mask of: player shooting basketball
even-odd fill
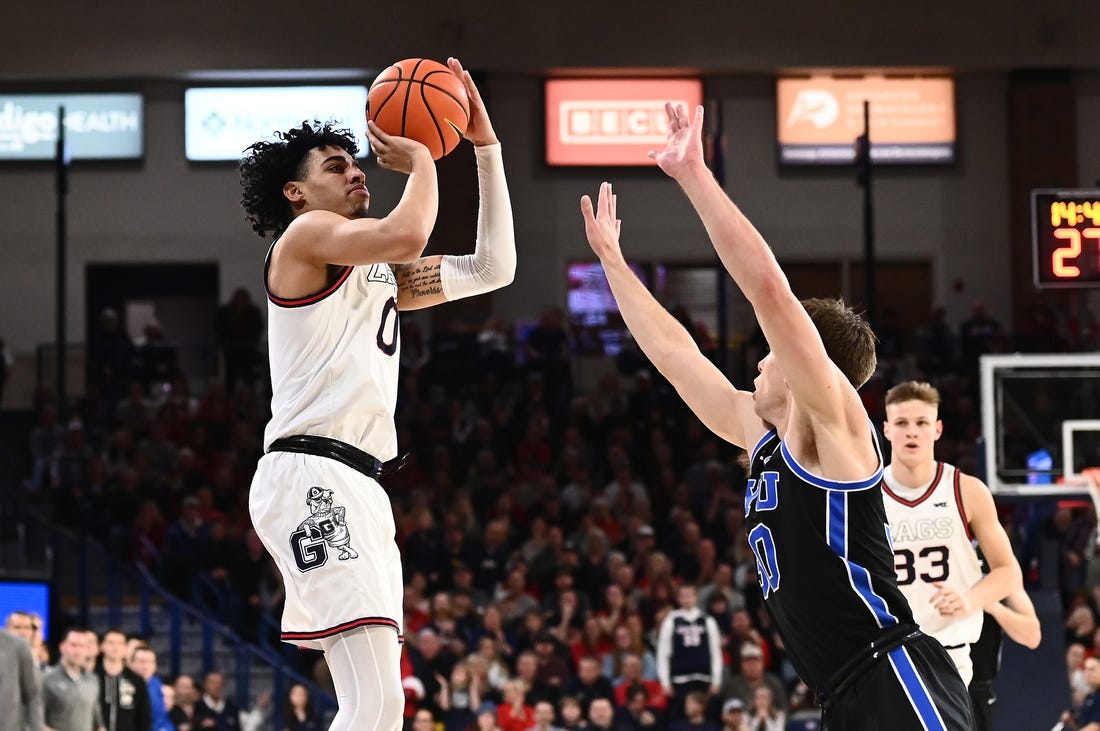
[[[701,419],[716,434],[750,451],[750,472],[745,503],[748,540],[755,554],[764,600],[797,672],[823,703],[827,729],[969,729],[973,723],[966,687],[940,644],[920,632],[896,583],[880,488],[883,464],[875,433],[856,391],[875,369],[874,336],[866,322],[839,301],[797,300],[767,243],[722,190],[704,162],[702,141],[703,108],[699,106],[690,122],[684,110],[667,105],[668,139],[665,148],[652,154],[660,168],[680,185],[700,216],[723,263],[749,301],[772,351],[759,362],[754,392],[737,390],[699,350],[690,335],[650,294],[629,269],[620,249],[616,199],[609,184],[602,184],[596,208],[587,195],[580,201],[589,243],[601,261],[624,318],[640,347]]]
[[[457,60],[449,59],[450,70],[464,83],[472,113],[464,136],[474,144],[481,193],[474,255],[421,257],[436,220],[438,196],[435,166],[427,147],[410,139],[388,135],[370,121],[367,136],[382,167],[408,175],[402,198],[388,216],[368,217],[369,194],[354,140],[346,131],[308,124],[252,146],[241,164],[243,205],[256,233],[274,236],[265,267],[272,388],[272,417],[264,433],[265,455],[260,459],[250,492],[250,512],[256,531],[279,567],[287,591],[281,626],[285,642],[324,650],[340,706],[330,729],[401,729],[404,701],[399,668],[403,585],[391,505],[377,479],[397,451],[394,417],[399,365],[399,313],[498,289],[513,280],[516,262],[512,216],[499,143],[474,82]]]

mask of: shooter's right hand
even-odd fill
[[[412,173],[415,164],[434,164],[430,152],[426,146],[412,139],[389,134],[383,131],[372,119],[367,122],[367,137],[374,155],[380,167],[397,172],[407,174]]]

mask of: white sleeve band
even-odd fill
[[[513,218],[500,146],[499,144],[475,147],[479,184],[479,206],[475,253],[461,256],[446,255],[442,257],[440,273],[443,292],[448,301],[485,293],[506,286],[513,281],[516,268],[516,254]]]

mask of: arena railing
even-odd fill
[[[123,561],[93,538],[86,530],[75,531],[55,523],[38,507],[23,503],[17,515],[11,515],[27,537],[23,564],[36,567],[49,578],[54,596],[55,615],[63,607],[72,614],[70,621],[89,627],[93,604],[102,605],[106,619],[105,626],[91,628],[100,632],[111,626],[150,637],[155,635],[154,611],[167,612],[167,657],[160,657],[160,667],[170,678],[179,675],[183,656],[184,632],[196,627],[200,635],[200,665],[203,672],[218,669],[234,681],[234,699],[242,709],[252,707],[250,688],[254,665],[265,666],[270,672],[272,680],[271,694],[273,718],[281,718],[282,704],[290,684],[297,683],[305,685],[316,708],[322,715],[333,712],[337,704],[334,696],[292,667],[285,656],[268,642],[263,647],[252,644],[232,629],[164,588],[150,570],[141,564],[131,565]],[[233,664],[231,668],[215,667],[216,643],[232,648]],[[137,602],[138,627],[125,626],[123,608],[132,605]],[[66,619],[58,615],[53,625],[58,628]],[[266,627],[273,621],[268,618],[261,621]]]

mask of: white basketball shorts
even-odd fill
[[[282,620],[282,640],[291,644],[320,650],[322,640],[365,625],[393,627],[398,641],[402,642],[403,581],[399,550],[395,542],[395,526],[389,498],[377,481],[335,459],[308,454],[275,451],[260,458],[250,491],[249,506],[252,523],[283,577],[286,597]]]

